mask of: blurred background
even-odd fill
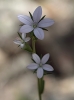
[[[19,47],[13,43],[13,40],[18,36],[17,33],[19,31],[21,22],[19,21],[17,17],[19,14],[28,15],[29,10],[32,14],[36,7],[41,6],[42,6],[43,14],[43,15],[47,15],[45,16],[52,19],[56,22],[55,23],[52,27],[46,28],[50,31],[45,32],[45,36],[44,40],[40,41],[41,40],[37,41],[36,46],[37,54],[41,54],[43,55],[47,53],[50,53],[51,57],[50,55],[49,63],[54,67],[54,73],[49,75],[47,75],[44,77],[45,83],[45,90],[43,95],[42,96],[43,99],[41,100],[74,100],[74,0],[0,0],[0,100],[38,100],[37,83],[36,75],[35,75],[25,67],[30,64],[32,62],[31,60],[31,56],[28,52],[24,51]]]

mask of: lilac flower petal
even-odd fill
[[[21,22],[27,25],[32,25],[33,23],[32,19],[28,16],[23,15],[19,15],[18,18]]]
[[[50,26],[54,24],[54,21],[48,18],[47,18],[43,19],[43,20],[39,22],[38,27],[40,27],[44,28]]]
[[[39,22],[40,19],[42,14],[42,10],[41,6],[40,6],[36,8],[33,14],[34,23],[35,22]]]
[[[44,64],[48,61],[49,57],[49,53],[47,54],[45,54],[41,60],[41,63]]]
[[[33,63],[28,66],[27,67],[28,69],[32,69],[33,70],[38,68],[38,64],[34,63]]]
[[[40,59],[38,55],[34,53],[32,55],[33,60],[38,64],[40,63]]]
[[[26,34],[27,33],[22,33],[22,39],[25,40]]]
[[[20,45],[21,43],[21,41],[17,40],[12,41],[16,44]]]
[[[28,33],[32,31],[33,29],[33,27],[28,25],[24,25],[20,28],[20,32],[23,33]]]
[[[25,38],[25,42],[28,42],[30,39],[30,37],[26,37],[28,38]]]
[[[44,39],[44,33],[42,29],[41,28],[37,28],[35,29],[34,30],[34,34],[37,38],[41,40]]]
[[[24,46],[23,42],[20,46],[21,46],[22,49]]]
[[[54,70],[52,66],[47,64],[45,64],[44,66],[43,64],[43,69],[47,71],[53,71]]]
[[[37,76],[38,78],[42,78],[43,76],[43,69],[39,67],[37,70]]]

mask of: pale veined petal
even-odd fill
[[[28,42],[30,39],[30,37],[26,37],[25,40],[25,42]]]
[[[16,44],[20,45],[21,43],[21,41],[17,40],[12,41]]]
[[[34,34],[37,38],[41,40],[44,39],[44,33],[42,29],[41,28],[37,28],[35,29],[34,30]]]
[[[24,41],[26,37],[26,33],[22,33],[22,38]]]
[[[52,66],[47,64],[46,64],[42,66],[44,70],[49,71],[53,71],[54,70]]]
[[[42,78],[43,76],[43,69],[39,67],[37,70],[37,76],[38,78]]]
[[[54,21],[48,18],[44,18],[46,19],[41,20],[38,25],[38,27],[40,27],[44,28],[50,26],[54,24]]]
[[[20,46],[21,46],[22,49],[24,46],[23,42]]]
[[[20,32],[23,33],[28,33],[32,31],[33,29],[33,27],[28,25],[24,25],[20,28]]]
[[[46,54],[42,57],[41,62],[43,64],[45,64],[48,60],[50,55],[48,54]]]
[[[40,58],[37,54],[33,53],[32,56],[33,60],[38,64],[40,63]]]
[[[27,67],[28,69],[32,69],[33,70],[38,68],[38,64],[34,63],[33,63],[28,66]]]
[[[32,19],[28,16],[23,15],[19,15],[18,18],[21,22],[27,25],[32,25],[33,23]]]
[[[39,22],[40,19],[42,14],[42,10],[41,6],[40,6],[36,8],[33,14],[33,18],[34,22]]]

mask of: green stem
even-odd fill
[[[38,78],[38,88],[39,100],[43,100],[41,98],[41,94],[40,90],[41,86],[41,79]],[[34,36],[32,36],[32,45],[33,53],[36,53],[35,44],[36,41]]]
[[[32,43],[33,53],[36,53],[35,46],[35,39],[33,35],[32,39]]]

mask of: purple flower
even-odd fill
[[[32,56],[33,60],[37,63],[33,63],[26,67],[29,69],[34,70],[38,69],[37,70],[37,76],[38,78],[42,78],[44,73],[43,69],[44,70],[49,71],[53,71],[54,70],[52,66],[48,64],[44,64],[48,61],[49,57],[49,54],[45,54],[42,58],[41,60],[40,58],[37,54],[33,53]]]
[[[30,37],[26,37],[26,34],[24,33],[22,33],[22,40],[19,40],[17,39],[13,41],[14,43],[20,45],[22,49],[25,45],[25,42],[28,42],[30,39]]]
[[[42,29],[43,28],[45,28],[54,24],[54,21],[48,18],[45,18],[40,21],[42,13],[42,9],[40,5],[39,7],[36,8],[33,14],[33,20],[28,16],[24,15],[20,15],[19,14],[18,19],[23,23],[27,25],[23,25],[20,29],[20,32],[23,33],[28,33],[32,31],[33,31],[35,36],[39,39],[42,40],[44,37],[44,33]]]

